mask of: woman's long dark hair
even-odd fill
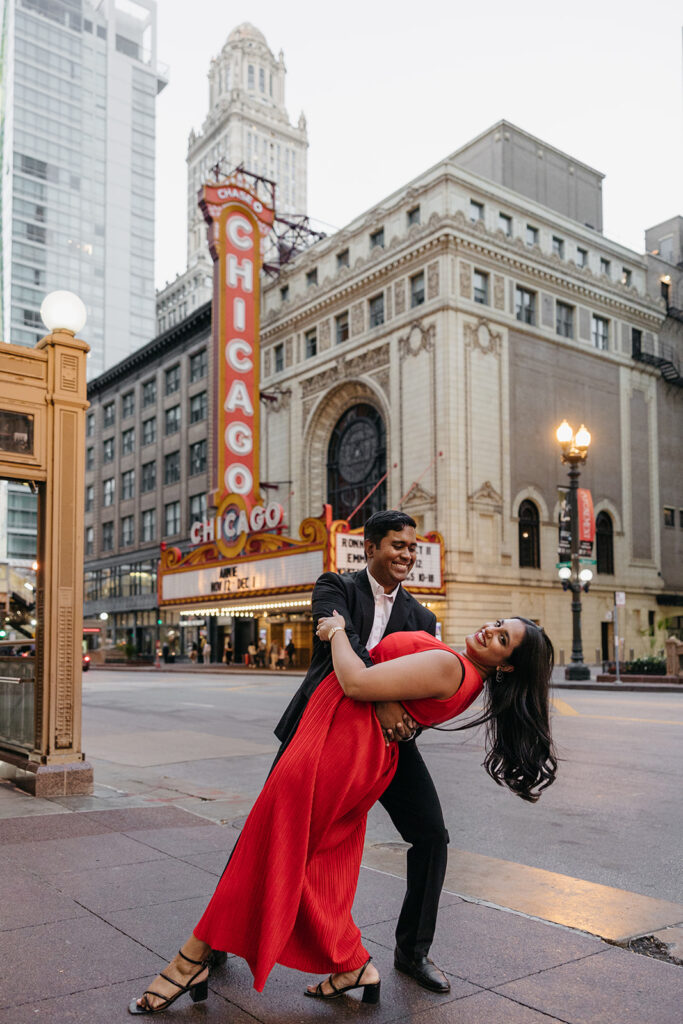
[[[557,759],[550,731],[549,712],[549,689],[554,660],[553,645],[543,629],[529,619],[514,616],[525,625],[525,635],[520,645],[511,652],[508,662],[513,666],[513,671],[504,672],[502,682],[489,678],[486,682],[484,711],[480,716],[462,726],[450,727],[453,732],[486,724],[486,755],[483,765],[490,776],[497,784],[504,785],[524,800],[535,802],[543,791],[556,779]]]

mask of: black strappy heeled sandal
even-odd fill
[[[381,981],[362,984],[361,979],[372,958],[371,956],[360,970],[355,983],[336,989],[332,980],[333,976],[331,974],[327,980],[333,991],[330,993],[325,993],[322,988],[323,982],[318,983],[314,991],[305,990],[305,995],[312,998],[328,999],[334,999],[352,990],[359,988],[363,988],[362,1002],[369,1004],[379,1004]]]
[[[130,1014],[135,1015],[150,1014],[163,1012],[183,994],[189,993],[194,1003],[207,999],[208,993],[208,976],[201,982],[194,981],[203,971],[209,967],[209,959],[198,961],[191,959],[179,949],[179,955],[186,961],[200,968],[185,986],[171,978],[167,974],[161,973],[160,977],[177,987],[179,991],[169,997],[165,997],[161,994],[150,990],[144,991],[142,999],[151,994],[164,1001],[154,1008],[147,1005],[142,1006],[138,1004],[137,1000],[133,1000],[129,1005],[128,1010]]]

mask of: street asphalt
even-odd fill
[[[247,965],[233,957],[212,976],[208,1003],[179,1000],[162,1020],[289,1023],[325,1018],[470,1024],[679,1024],[683,989],[683,897],[680,880],[682,703],[679,694],[574,690],[554,693],[554,732],[562,759],[557,783],[532,807],[496,787],[483,772],[480,735],[428,731],[418,741],[440,792],[452,843],[433,957],[452,979],[449,996],[432,995],[392,969],[393,928],[404,889],[405,847],[380,806],[372,810],[354,915],[383,978],[381,1007],[364,1007],[350,996],[324,1006],[302,997],[306,979],[294,971],[276,967],[262,995],[253,991]],[[0,781],[0,843],[4,855],[0,886],[0,1024],[40,1020],[108,1024],[129,1019],[125,1007],[175,951],[202,911],[277,749],[272,729],[299,676],[181,670],[166,672],[90,672],[84,679],[84,749],[95,770],[95,796],[37,800]],[[665,960],[638,954],[627,946],[640,936],[657,936],[639,945],[658,949]]]

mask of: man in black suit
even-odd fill
[[[442,971],[427,957],[435,931],[438,904],[446,869],[448,837],[436,789],[411,733],[415,726],[398,702],[376,704],[376,713],[388,741],[400,738],[398,767],[395,776],[380,800],[403,839],[411,845],[407,855],[407,889],[396,931],[395,967],[432,991],[447,993],[451,986]],[[417,558],[416,522],[405,513],[389,510],[375,513],[364,526],[364,538],[367,568],[351,574],[323,573],[314,586],[312,601],[314,623],[336,611],[345,618],[347,635],[354,650],[369,667],[373,664],[368,653],[384,635],[401,631],[424,631],[435,635],[436,618],[402,587]],[[274,732],[285,748],[296,729],[311,694],[332,669],[331,646],[315,637],[311,666]]]

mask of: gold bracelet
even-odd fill
[[[345,628],[340,626],[336,626],[334,627],[333,627],[327,639],[328,642],[331,642],[332,638],[335,634],[337,632],[344,629]]]

